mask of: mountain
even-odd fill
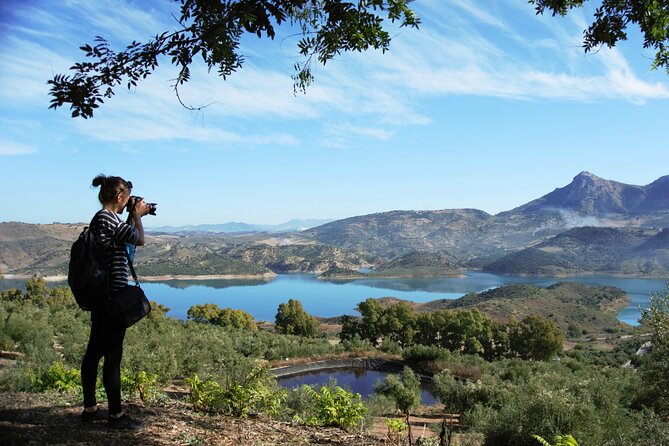
[[[604,179],[585,171],[577,175],[569,185],[556,189],[552,192],[500,215],[511,214],[526,214],[544,211],[558,211],[570,212],[583,217],[606,217],[612,214],[621,214],[630,216],[669,212],[669,176],[665,176],[646,186],[631,185]]]
[[[291,221],[276,225],[258,225],[239,222],[232,222],[216,224],[189,225],[176,227],[172,226],[150,227],[146,228],[147,232],[156,233],[177,234],[200,233],[252,233],[265,232],[269,233],[301,231],[307,229],[328,223],[332,219],[292,219]]]
[[[303,235],[327,244],[368,252],[389,260],[420,250],[434,252],[446,250],[456,257],[459,262],[478,267],[489,263],[514,251],[533,246],[572,228],[585,226],[655,228],[669,227],[669,176],[664,176],[646,186],[636,186],[603,179],[588,172],[581,172],[568,185],[511,210],[493,215],[474,209],[463,209],[424,211],[395,211],[359,216],[336,221],[304,231]],[[540,259],[545,254],[535,250],[534,255]]]
[[[484,269],[489,272],[505,274],[556,275],[587,273],[624,274],[639,274],[660,275],[669,273],[669,230],[659,231],[653,229],[586,227],[582,227],[569,230],[534,246],[507,255],[488,265]]]
[[[569,185],[556,189],[552,192],[528,203],[509,211],[511,214],[538,212],[537,211],[561,209],[583,215],[594,216],[600,216],[613,213],[627,213],[643,202],[646,194],[644,187],[628,185],[613,181],[605,180],[585,171],[577,175]]]

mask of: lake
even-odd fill
[[[365,299],[391,296],[416,302],[425,302],[442,298],[455,299],[469,292],[479,292],[507,284],[524,283],[545,287],[561,281],[573,281],[596,286],[616,286],[627,292],[631,300],[630,305],[618,313],[619,320],[637,326],[640,315],[639,307],[647,308],[651,292],[660,292],[665,289],[669,278],[628,278],[605,276],[581,276],[557,278],[508,276],[469,271],[462,277],[449,277],[396,279],[366,278],[344,281],[326,281],[309,274],[285,274],[266,282],[250,281],[175,281],[155,283],[146,282],[142,285],[150,299],[170,307],[168,315],[178,318],[185,318],[189,307],[196,304],[213,303],[223,308],[227,307],[246,311],[258,320],[274,321],[278,305],[292,299],[300,300],[307,312],[314,316],[329,317],[345,314],[356,315],[357,304]]]
[[[345,314],[356,315],[357,304],[368,298],[395,297],[416,302],[425,302],[438,299],[455,299],[469,292],[479,292],[507,284],[524,283],[545,287],[561,281],[573,281],[595,286],[615,286],[627,292],[631,300],[630,305],[619,312],[618,319],[632,325],[637,325],[640,314],[639,307],[647,308],[651,292],[660,292],[666,289],[669,278],[630,278],[596,275],[555,278],[539,277],[522,277],[491,274],[474,271],[467,271],[463,277],[410,278],[402,279],[365,278],[343,281],[324,281],[310,274],[283,274],[270,281],[235,281],[227,280],[143,282],[142,286],[149,298],[170,308],[169,317],[185,318],[188,309],[195,304],[213,303],[223,308],[241,309],[249,313],[257,320],[274,321],[278,305],[292,299],[300,300],[306,311],[314,316],[329,317]],[[24,287],[24,281],[13,281],[0,279],[0,289],[15,287]]]

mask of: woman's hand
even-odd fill
[[[135,203],[134,210],[134,225],[138,232],[138,236],[136,246],[143,246],[145,242],[144,231],[141,218],[149,213],[150,209],[148,205],[142,199]]]
[[[150,212],[150,208],[148,204],[146,203],[145,202],[143,198],[142,199],[135,203],[134,213],[141,218],[142,217],[146,215]]]

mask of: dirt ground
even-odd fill
[[[146,426],[144,430],[136,432],[122,431],[107,428],[105,421],[86,423],[80,421],[81,406],[68,401],[67,397],[51,394],[34,394],[14,392],[0,393],[0,445],[91,445],[100,446],[135,445],[226,445],[255,446],[286,445],[377,446],[395,444],[388,439],[385,418],[378,418],[370,432],[363,434],[348,432],[335,428],[307,427],[291,423],[275,421],[264,417],[254,417],[242,419],[216,415],[205,415],[192,411],[189,405],[175,397],[161,401],[160,405],[144,405],[140,400],[126,402],[125,409],[130,415],[142,420]],[[441,416],[425,414],[411,418],[413,438],[437,436],[428,426],[441,422]]]
[[[194,412],[183,402],[171,399],[159,407],[141,405],[139,401],[126,403],[126,412],[145,422],[146,428],[139,432],[120,431],[107,428],[105,421],[86,423],[80,421],[81,406],[73,406],[43,394],[0,393],[0,444],[9,446],[18,445],[89,445],[94,446],[139,445],[286,445],[331,445],[335,446],[366,445],[372,446],[385,444],[384,440],[373,436],[348,433],[339,429],[325,428],[309,428],[257,417],[245,419],[205,415]]]

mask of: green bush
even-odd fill
[[[189,399],[195,410],[223,413],[232,416],[245,417],[252,413],[261,412],[273,416],[278,414],[285,397],[285,391],[277,388],[276,383],[266,373],[264,369],[257,367],[242,380],[234,382],[229,381],[224,384],[212,379],[202,381],[197,374],[185,380],[191,388],[191,394]]]
[[[522,446],[536,445],[536,440],[531,437],[535,434],[548,438],[568,432],[585,444],[622,444],[617,441],[624,433],[634,429],[634,422],[626,410],[623,395],[629,388],[630,373],[623,370],[612,371],[608,374],[573,374],[565,367],[560,366],[547,373],[538,373],[532,376],[528,383],[522,383],[510,387],[504,402],[500,407],[478,404],[463,414],[462,422],[485,435],[485,445],[512,444]]]
[[[395,401],[397,410],[404,414],[410,414],[413,409],[420,405],[421,390],[420,385],[420,381],[411,368],[405,366],[401,375],[388,374],[384,382],[376,384],[375,392],[388,397]]]
[[[447,349],[434,345],[416,345],[403,349],[402,356],[405,362],[415,368],[432,372],[437,373],[446,368],[449,363],[460,362],[459,354],[458,357]]]
[[[81,385],[81,377],[79,369],[65,367],[61,361],[55,362],[42,373],[37,379],[35,385],[36,390],[40,391],[55,390],[61,392],[77,391]]]
[[[362,403],[360,394],[347,391],[338,386],[331,387],[323,386],[316,390],[306,385],[302,385],[302,390],[311,401],[307,414],[304,418],[297,417],[298,420],[310,425],[340,427],[346,429],[350,429],[358,426],[364,420],[367,410],[364,404]]]
[[[132,373],[122,369],[121,378],[121,383],[122,391],[128,394],[138,396],[143,401],[148,401],[156,398],[161,393],[157,383],[158,374],[149,374],[145,371],[141,371],[136,373]]]
[[[25,354],[26,361],[42,368],[46,368],[57,359],[57,355],[53,348],[54,336],[54,328],[49,322],[49,311],[39,307],[29,301],[19,302],[3,302],[4,312],[4,318],[0,322],[0,332],[2,332],[3,348]]]
[[[497,410],[504,406],[511,397],[512,390],[511,386],[502,382],[494,376],[488,375],[484,375],[481,379],[476,381],[464,380],[456,380],[449,370],[445,370],[434,376],[434,393],[444,405],[447,412],[466,412],[471,410],[477,406],[481,406]]]

